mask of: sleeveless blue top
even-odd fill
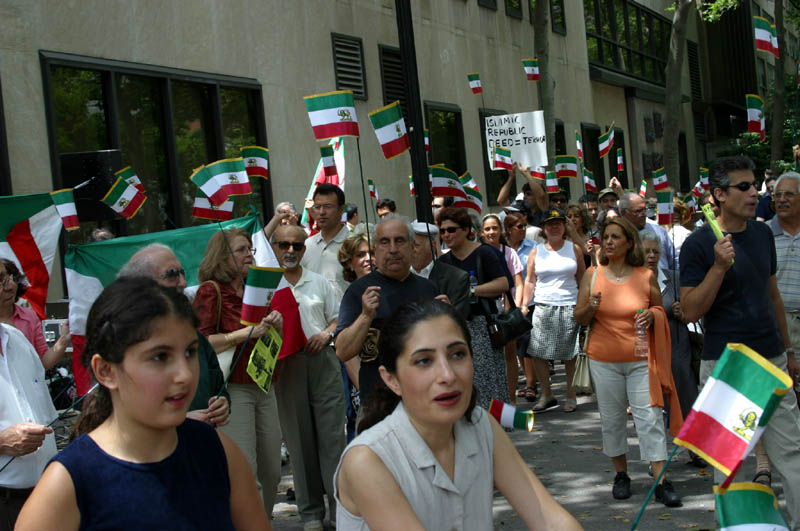
[[[187,418],[177,429],[178,443],[175,452],[160,462],[141,464],[120,460],[104,452],[87,434],[83,434],[53,458],[68,470],[74,485],[80,517],[80,530],[162,529],[179,530],[233,530],[230,502],[230,486],[226,456],[221,442],[213,427],[201,422]]]

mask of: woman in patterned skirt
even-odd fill
[[[552,394],[548,360],[563,360],[566,368],[567,396],[562,410],[573,413],[577,407],[575,388],[572,384],[575,367],[575,358],[579,349],[578,335],[579,329],[573,314],[578,292],[578,286],[585,270],[582,250],[578,244],[566,240],[566,218],[562,210],[552,209],[546,212],[543,235],[546,241],[537,245],[531,253],[528,261],[522,308],[525,312],[531,299],[535,304],[532,320],[533,326],[528,352],[533,356],[535,370],[541,386],[541,396],[534,406],[533,411],[543,411],[559,404]]]

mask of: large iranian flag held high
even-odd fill
[[[789,528],[780,510],[774,493],[768,486],[753,482],[739,482],[731,484],[726,490],[714,485],[715,502],[718,520],[721,531],[789,531]]]
[[[305,102],[314,135],[317,140],[326,140],[341,136],[359,136],[359,130],[352,91],[336,91],[303,97]]]
[[[45,309],[49,280],[62,226],[61,218],[49,193],[18,195],[0,197],[0,257],[12,260],[27,278],[29,287],[23,296],[42,319],[46,318]]]
[[[245,146],[240,149],[240,155],[245,162],[246,170],[248,176],[260,177],[265,178],[269,178],[269,149],[259,146]]]
[[[729,343],[720,358],[674,440],[675,444],[689,448],[729,477],[721,487],[726,487],[733,478],[737,469],[756,444],[778,404],[792,387],[792,380],[785,372],[745,345]]]
[[[134,186],[120,177],[118,177],[116,181],[101,200],[104,203],[117,213],[126,219],[131,219],[139,210],[146,200],[146,196],[142,193]]]
[[[746,94],[746,101],[748,120],[748,133],[759,133],[762,143],[765,139],[766,134],[765,123],[765,117],[763,109],[764,105],[764,100],[759,96],[755,94]]]
[[[445,197],[449,196],[467,199],[467,197],[456,173],[451,170],[441,166],[429,166],[429,176],[431,177],[432,185],[431,191],[433,197],[441,196]]]
[[[409,141],[399,100],[369,113],[369,117],[383,152],[384,156],[387,160],[398,156],[410,149]]]
[[[241,324],[257,326],[266,315],[274,294],[284,275],[284,268],[250,266],[245,285],[241,315]]]

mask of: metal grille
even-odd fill
[[[687,41],[687,51],[692,102],[698,102],[702,101],[702,87],[700,71],[699,52],[697,44],[691,41]]]
[[[367,100],[367,87],[365,74],[362,43],[362,39],[339,34],[332,34],[332,41],[335,77],[337,90],[352,90],[355,99]]]
[[[383,102],[385,106],[399,99],[404,118],[407,122],[406,90],[404,82],[402,61],[399,49],[382,45],[379,46],[380,64],[382,80]]]

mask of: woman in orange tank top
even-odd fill
[[[626,407],[630,405],[639,441],[641,460],[650,461],[654,476],[658,476],[666,461],[666,435],[661,409],[650,405],[650,397],[647,358],[634,356],[635,322],[644,323],[649,329],[655,319],[650,308],[661,305],[661,294],[652,272],[644,266],[644,256],[638,231],[630,221],[620,216],[607,220],[601,231],[600,266],[587,270],[582,279],[574,314],[578,324],[591,325],[587,348],[590,370],[595,386],[600,416],[604,453],[610,457],[616,472],[612,493],[615,499],[626,499],[631,496],[630,479],[627,473],[627,420]],[[670,482],[665,479],[656,487],[656,499],[668,506],[681,506],[681,500]]]

